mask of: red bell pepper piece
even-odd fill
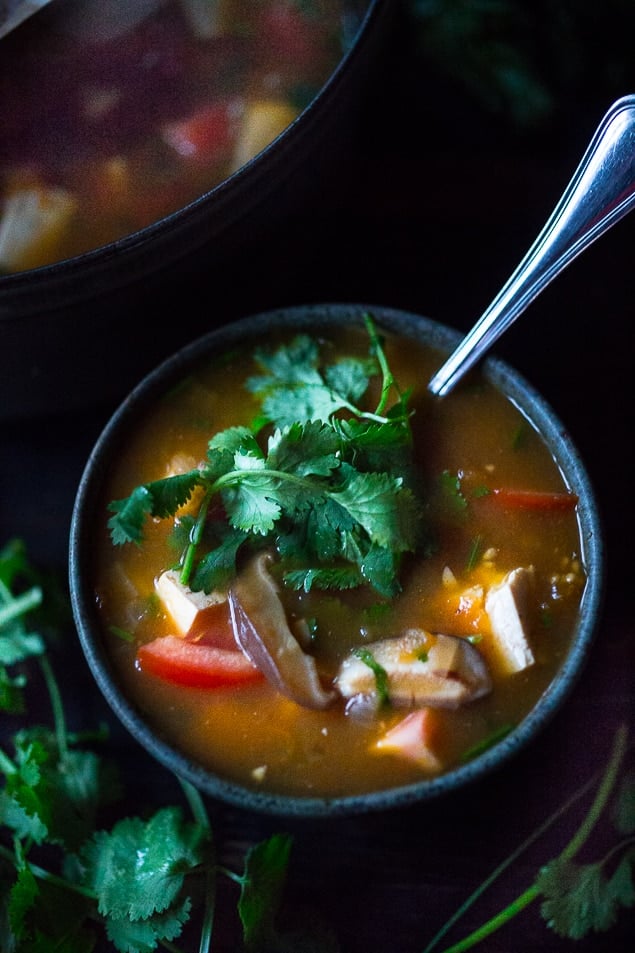
[[[578,496],[570,492],[546,491],[506,488],[498,488],[493,490],[490,497],[510,507],[519,509],[539,511],[566,511],[573,510],[578,502]]]
[[[263,675],[241,650],[221,648],[200,642],[194,642],[172,635],[159,637],[139,647],[137,654],[137,666],[142,671],[174,684],[197,688],[212,688],[253,683],[263,679]]]

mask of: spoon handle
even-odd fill
[[[545,226],[519,265],[478,321],[430,381],[427,389],[436,396],[446,395],[543,289],[578,255],[635,206],[635,95],[628,95],[616,101],[603,118],[570,182]]]

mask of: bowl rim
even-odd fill
[[[338,61],[312,98],[280,133],[259,152],[221,181],[178,209],[143,227],[114,240],[73,256],[36,267],[0,275],[0,306],[7,299],[6,308],[0,307],[0,322],[17,320],[23,318],[22,309],[11,307],[12,296],[29,300],[33,283],[48,288],[50,294],[73,278],[74,296],[70,299],[89,297],[90,279],[95,281],[104,269],[114,265],[120,285],[140,277],[140,258],[143,254],[143,273],[153,272],[157,246],[170,248],[170,263],[182,259],[187,251],[200,247],[215,232],[222,217],[222,231],[232,226],[238,213],[226,215],[236,193],[246,200],[246,211],[250,212],[260,204],[277,183],[282,160],[299,140],[304,144],[301,152],[285,174],[287,180],[304,158],[310,131],[328,110],[329,103],[336,99],[347,76],[354,71],[363,54],[364,40],[369,34],[382,32],[385,19],[390,16],[396,0],[352,0],[359,4],[359,17],[356,28]],[[210,206],[214,208],[218,217],[211,229],[195,240],[190,238],[186,246],[174,238],[174,231],[191,233],[190,219],[194,225],[204,220]],[[277,156],[276,174],[264,189],[261,175],[273,156]],[[124,265],[127,253],[133,253],[134,261],[129,274]],[[97,282],[92,294],[93,298],[101,286]]]
[[[104,464],[125,437],[128,426],[191,366],[218,350],[260,339],[267,329],[294,331],[336,328],[346,321],[361,324],[363,313],[370,313],[381,328],[419,340],[448,353],[463,337],[458,331],[424,316],[381,305],[341,303],[294,305],[261,312],[215,328],[177,351],[146,375],[120,404],[102,430],[88,458],[79,483],[71,518],[69,546],[69,580],[72,611],[84,656],[100,690],[116,716],[136,741],[168,770],[185,779],[207,795],[229,804],[264,814],[315,818],[352,815],[405,807],[455,791],[498,770],[534,739],[559,711],[577,683],[593,643],[604,599],[605,555],[600,512],[586,467],[564,426],[548,402],[509,363],[490,355],[482,363],[483,376],[506,394],[548,442],[566,483],[574,486],[579,497],[578,520],[587,576],[575,639],[561,667],[532,710],[507,736],[476,758],[437,777],[369,793],[324,797],[286,795],[264,792],[215,775],[162,739],[144,720],[142,715],[120,690],[115,673],[100,636],[95,601],[84,568],[90,564],[91,537],[89,516],[93,513],[108,468]]]

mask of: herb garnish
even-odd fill
[[[386,671],[368,648],[362,646],[354,650],[353,654],[363,662],[373,673],[375,680],[376,691],[378,696],[379,705],[388,705],[390,700],[388,688],[388,675]]]
[[[197,591],[225,587],[236,572],[237,557],[242,547],[274,548],[286,562],[283,580],[289,587],[346,589],[368,583],[383,596],[392,597],[400,590],[398,575],[402,555],[416,547],[419,507],[409,480],[412,444],[408,395],[400,390],[392,374],[374,322],[368,314],[364,318],[371,348],[367,358],[347,357],[322,368],[318,343],[304,333],[274,351],[256,349],[255,360],[265,373],[248,379],[246,387],[260,398],[268,429],[262,430],[262,415],[254,427],[233,426],[211,437],[204,465],[188,472],[137,486],[127,498],[109,503],[109,527],[113,544],[142,543],[145,519],[173,517],[198,487],[203,491],[197,514],[187,521],[188,541],[180,560],[181,581]],[[376,375],[380,380],[380,395],[372,411],[359,405]],[[209,519],[210,504],[220,496],[226,519]]]
[[[180,953],[175,943],[196,913],[201,920],[199,953],[211,951],[217,876],[226,876],[239,886],[237,909],[246,953],[290,949],[295,940],[308,950],[308,928],[290,938],[276,926],[293,839],[287,834],[275,834],[245,851],[243,872],[230,871],[217,862],[207,811],[200,795],[188,782],[180,782],[193,819],[188,819],[181,805],[161,806],[149,815],[119,818],[108,830],[97,825],[106,805],[111,811],[123,789],[116,765],[99,753],[99,744],[108,738],[106,728],[77,734],[67,728],[60,689],[49,658],[46,638],[30,629],[41,605],[47,634],[57,635],[48,597],[18,541],[0,550],[0,650],[6,662],[3,679],[14,691],[0,696],[0,708],[6,712],[16,711],[14,692],[19,690],[22,709],[32,673],[25,664],[37,661],[42,669],[53,712],[54,727],[25,726],[12,736],[13,754],[0,747],[0,835],[0,949],[17,953],[41,953],[52,950],[82,953],[95,949],[100,936],[121,953],[149,953],[159,947]],[[336,949],[316,920],[310,927],[310,949],[330,953]]]

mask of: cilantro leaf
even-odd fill
[[[281,513],[281,506],[272,496],[270,481],[267,475],[259,475],[255,473],[245,478],[236,486],[223,491],[223,501],[231,526],[238,530],[263,536],[269,533],[273,528]]]
[[[463,493],[460,477],[456,474],[446,470],[441,473],[439,480],[439,489],[442,499],[442,507],[447,517],[451,518],[462,517],[467,509],[467,501]]]
[[[29,572],[22,547],[15,542],[0,550],[0,710],[13,713],[24,711],[24,688],[27,681],[22,673],[12,674],[8,668],[44,653],[44,643],[40,634],[30,631],[26,621],[41,604],[43,597],[42,585],[33,584],[23,591],[18,592],[18,580],[30,579],[33,574]]]
[[[299,334],[288,344],[281,346],[274,351],[260,347],[254,350],[254,359],[268,374],[250,377],[246,383],[247,390],[260,396],[281,384],[307,383],[320,384],[322,380],[316,367],[319,356],[319,347],[316,340],[305,334]]]
[[[167,807],[159,810],[147,821],[132,817],[117,822],[110,832],[99,831],[81,848],[80,857],[83,868],[82,884],[94,890],[98,898],[98,910],[103,915],[115,919],[141,920],[167,910],[176,898],[183,885],[185,874],[203,861],[204,831],[198,826],[184,821],[181,811],[176,807]]]
[[[396,385],[370,316],[365,317],[371,357],[345,357],[321,368],[321,345],[304,334],[272,351],[256,348],[255,361],[266,373],[248,378],[245,386],[261,399],[263,413],[269,422],[266,444],[264,432],[236,424],[209,439],[206,463],[190,473],[137,487],[127,499],[111,502],[110,532],[114,543],[142,541],[143,525],[148,516],[173,517],[182,527],[170,535],[171,542],[182,539],[181,579],[196,590],[228,585],[235,572],[242,544],[273,549],[291,565],[282,565],[282,577],[294,586],[347,588],[354,584],[375,586],[382,595],[399,591],[400,554],[414,550],[419,540],[420,508],[412,488],[412,444],[407,397]],[[381,395],[376,411],[359,409],[354,403],[366,394],[372,375],[381,375]],[[183,521],[175,512],[198,484],[205,490],[196,516],[190,513]],[[227,531],[209,525],[218,522],[211,500],[220,495]],[[393,390],[398,397],[391,407],[387,406]]]
[[[302,569],[289,570],[283,574],[284,583],[291,589],[308,592],[312,589],[320,589],[324,590],[333,589],[344,590],[358,587],[363,578],[359,570],[351,566],[343,566],[341,567],[314,567]]]
[[[545,898],[541,907],[542,914],[548,924],[558,935],[576,940],[584,937],[593,931],[599,932],[608,930],[616,920],[620,905],[632,906],[635,901],[635,889],[633,883],[633,864],[635,860],[635,852],[625,856],[611,877],[607,878],[600,864],[576,864],[560,857],[545,866],[538,876],[536,883]]]
[[[68,848],[75,849],[93,829],[96,813],[103,806],[114,801],[120,792],[119,777],[113,765],[93,752],[70,747],[60,751],[56,734],[48,729],[39,727],[18,732],[14,738],[16,754],[16,771],[8,776],[5,790],[0,797],[6,811],[4,821],[21,838],[32,837],[38,844],[45,838],[51,843],[65,844]]]
[[[287,834],[274,834],[273,836],[249,849],[246,856],[244,874],[241,880],[241,890],[238,905],[238,910],[243,928],[243,935],[246,948],[251,951],[258,951],[267,945],[276,932],[275,923],[286,878],[292,842],[291,836]]]
[[[163,518],[174,515],[177,510],[189,500],[194,489],[202,480],[200,472],[196,469],[183,474],[178,474],[137,487],[130,496],[124,499],[112,501],[107,508],[115,514],[107,521],[112,540],[115,545],[131,542],[140,543],[143,537],[143,526],[148,515]]]
[[[196,567],[191,579],[190,585],[194,591],[201,590],[208,593],[215,589],[222,589],[227,587],[236,574],[236,562],[239,549],[248,537],[248,533],[228,526],[222,533],[215,537],[214,542],[209,541],[213,548],[202,556]]]
[[[291,426],[294,422],[319,421],[326,421],[339,411],[348,407],[348,401],[331,390],[324,383],[311,384],[301,383],[288,388],[278,387],[276,391],[265,396],[262,405],[264,414],[279,427]]]
[[[247,452],[251,452],[255,455],[262,455],[259,445],[253,433],[249,428],[241,426],[234,426],[218,433],[209,441],[208,448],[212,453],[216,452],[220,455],[227,454],[232,458],[240,450]]]
[[[370,375],[377,370],[377,362],[352,358],[344,358],[321,371],[318,366],[320,355],[318,344],[306,335],[299,335],[288,345],[283,345],[273,353],[259,347],[255,353],[255,359],[270,375],[248,378],[246,388],[261,397],[264,414],[278,427],[290,426],[294,423],[318,420],[325,422],[340,410],[351,407],[351,401],[359,399],[367,389]]]
[[[417,509],[413,495],[402,486],[402,481],[383,473],[358,473],[347,467],[347,482],[335,493],[335,499],[364,529],[372,542],[380,546],[391,548],[398,552],[412,549],[414,545],[414,528],[416,524]]]
[[[27,914],[33,907],[40,893],[36,879],[31,870],[23,861],[18,870],[17,878],[11,888],[9,897],[8,912],[9,921],[12,932],[18,940],[23,939],[27,931],[25,920]]]
[[[283,430],[277,429],[268,441],[267,468],[274,470],[280,470],[300,476],[307,476],[311,475],[328,477],[340,464],[341,441],[333,427],[318,420],[304,423],[295,422]]]
[[[389,549],[373,545],[368,550],[362,560],[360,568],[363,578],[382,595],[389,598],[394,597],[400,590],[398,575],[400,565],[399,556]]]
[[[39,786],[42,777],[41,768],[47,758],[47,753],[43,746],[35,742],[23,746],[17,738],[16,743],[16,758],[13,771],[7,774],[5,788],[0,793],[0,821],[12,830],[21,839],[31,838],[36,844],[42,843],[48,834],[50,818],[50,805]]]
[[[376,362],[371,359],[344,358],[326,367],[324,373],[324,379],[330,389],[340,395],[348,401],[355,402],[359,401],[366,391],[369,385],[369,379],[376,371]]]
[[[152,504],[151,515],[160,518],[171,516],[178,509],[190,500],[193,491],[201,482],[201,476],[198,468],[181,474],[177,474],[146,484],[146,489],[149,493]]]
[[[7,666],[13,665],[30,657],[42,654],[44,648],[42,639],[38,634],[25,632],[22,624],[17,624],[5,629],[0,636],[0,664]]]
[[[187,897],[179,903],[172,906],[164,912],[141,919],[115,918],[109,917],[106,922],[106,931],[109,939],[120,953],[152,953],[159,943],[175,939],[182,933],[184,925],[189,919],[191,912],[191,899]]]
[[[139,543],[143,537],[143,527],[147,517],[152,514],[152,497],[146,486],[137,486],[127,498],[113,501],[108,504],[108,510],[114,514],[108,521],[108,528],[114,545],[120,545],[130,542]]]

